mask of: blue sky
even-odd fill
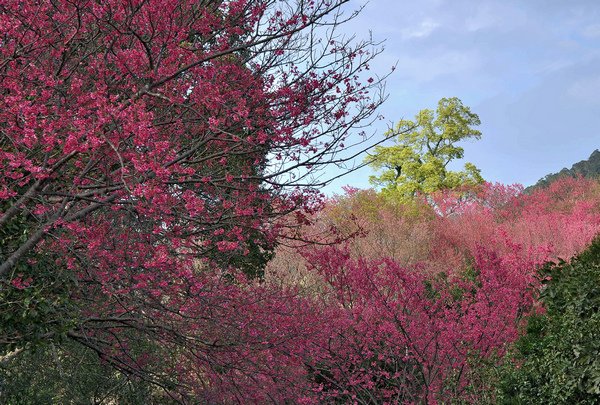
[[[481,117],[482,140],[465,143],[465,158],[478,166],[486,180],[510,184],[515,183],[530,185],[548,173],[557,171],[589,156],[594,149],[600,148],[600,0],[378,0],[354,0],[349,9],[364,5],[363,13],[343,27],[343,32],[366,39],[371,31],[374,40],[385,40],[385,50],[370,67],[372,71],[386,73],[394,63],[397,67],[386,83],[389,98],[381,110],[386,119],[371,129],[381,135],[389,124],[402,118],[411,118],[421,108],[434,108],[440,98],[456,96]],[[363,188],[368,186],[369,168],[337,180],[323,190],[329,194],[337,192],[346,184]]]

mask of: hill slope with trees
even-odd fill
[[[567,177],[565,176],[573,177],[580,176],[588,178],[593,178],[600,177],[600,152],[597,148],[587,160],[583,160],[573,164],[570,169],[564,168],[557,173],[552,173],[539,180],[536,184],[526,189],[527,192],[534,188],[539,187],[544,187],[562,177]]]

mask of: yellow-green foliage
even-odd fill
[[[401,120],[393,131],[388,131],[387,136],[397,132],[396,144],[392,146],[376,146],[373,155],[369,157],[371,166],[382,174],[369,178],[374,185],[382,186],[384,193],[403,199],[410,199],[417,194],[427,194],[444,189],[452,189],[467,184],[478,184],[483,181],[478,168],[471,163],[466,163],[463,171],[450,171],[447,167],[452,160],[464,158],[464,149],[456,145],[460,141],[472,138],[477,139],[481,138],[481,132],[472,128],[480,124],[479,117],[475,114],[457,98],[441,98],[436,111],[425,109],[416,114],[415,121]]]

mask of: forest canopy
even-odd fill
[[[370,65],[382,50],[378,44],[342,36],[343,25],[354,16],[347,0],[206,0],[179,2],[160,0],[60,0],[44,2],[5,0],[0,7],[0,402],[13,405],[80,403],[109,404],[289,404],[496,403],[506,399],[528,402],[594,401],[598,398],[597,331],[597,249],[600,226],[600,184],[597,179],[567,176],[525,193],[522,186],[485,183],[477,167],[468,163],[462,171],[451,171],[449,164],[465,157],[461,141],[481,138],[479,116],[455,97],[441,99],[435,111],[427,109],[371,140],[363,132],[379,115],[387,72],[370,73]],[[343,166],[367,150],[378,190],[348,187],[343,195],[327,198],[321,192],[329,165]],[[357,154],[344,146],[358,140]]]

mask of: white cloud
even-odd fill
[[[464,26],[468,32],[475,32],[483,30],[492,29],[503,31],[509,31],[518,27],[526,25],[531,25],[532,21],[527,16],[523,9],[510,4],[506,4],[501,2],[480,2],[472,12],[464,19]]]
[[[400,31],[402,39],[406,40],[422,38],[425,38],[431,35],[440,24],[432,19],[426,18],[417,25],[404,28]]]
[[[581,34],[585,37],[589,39],[593,39],[598,38],[600,37],[600,24],[592,24],[587,26],[582,30]]]
[[[575,63],[574,61],[566,58],[561,59],[554,59],[545,63],[541,62],[539,67],[535,68],[536,67],[532,68],[532,72],[536,74],[547,74],[566,69],[574,65]]]
[[[442,76],[453,75],[470,72],[478,69],[482,64],[477,52],[463,52],[452,50],[434,49],[427,53],[416,56],[406,55],[401,55],[398,61],[397,68],[400,74],[406,78],[420,82],[426,82],[434,80]]]
[[[594,104],[600,104],[600,97],[599,99],[600,92],[600,76],[591,77],[583,78],[577,80],[572,84],[568,87],[567,94],[578,101],[583,102]]]

